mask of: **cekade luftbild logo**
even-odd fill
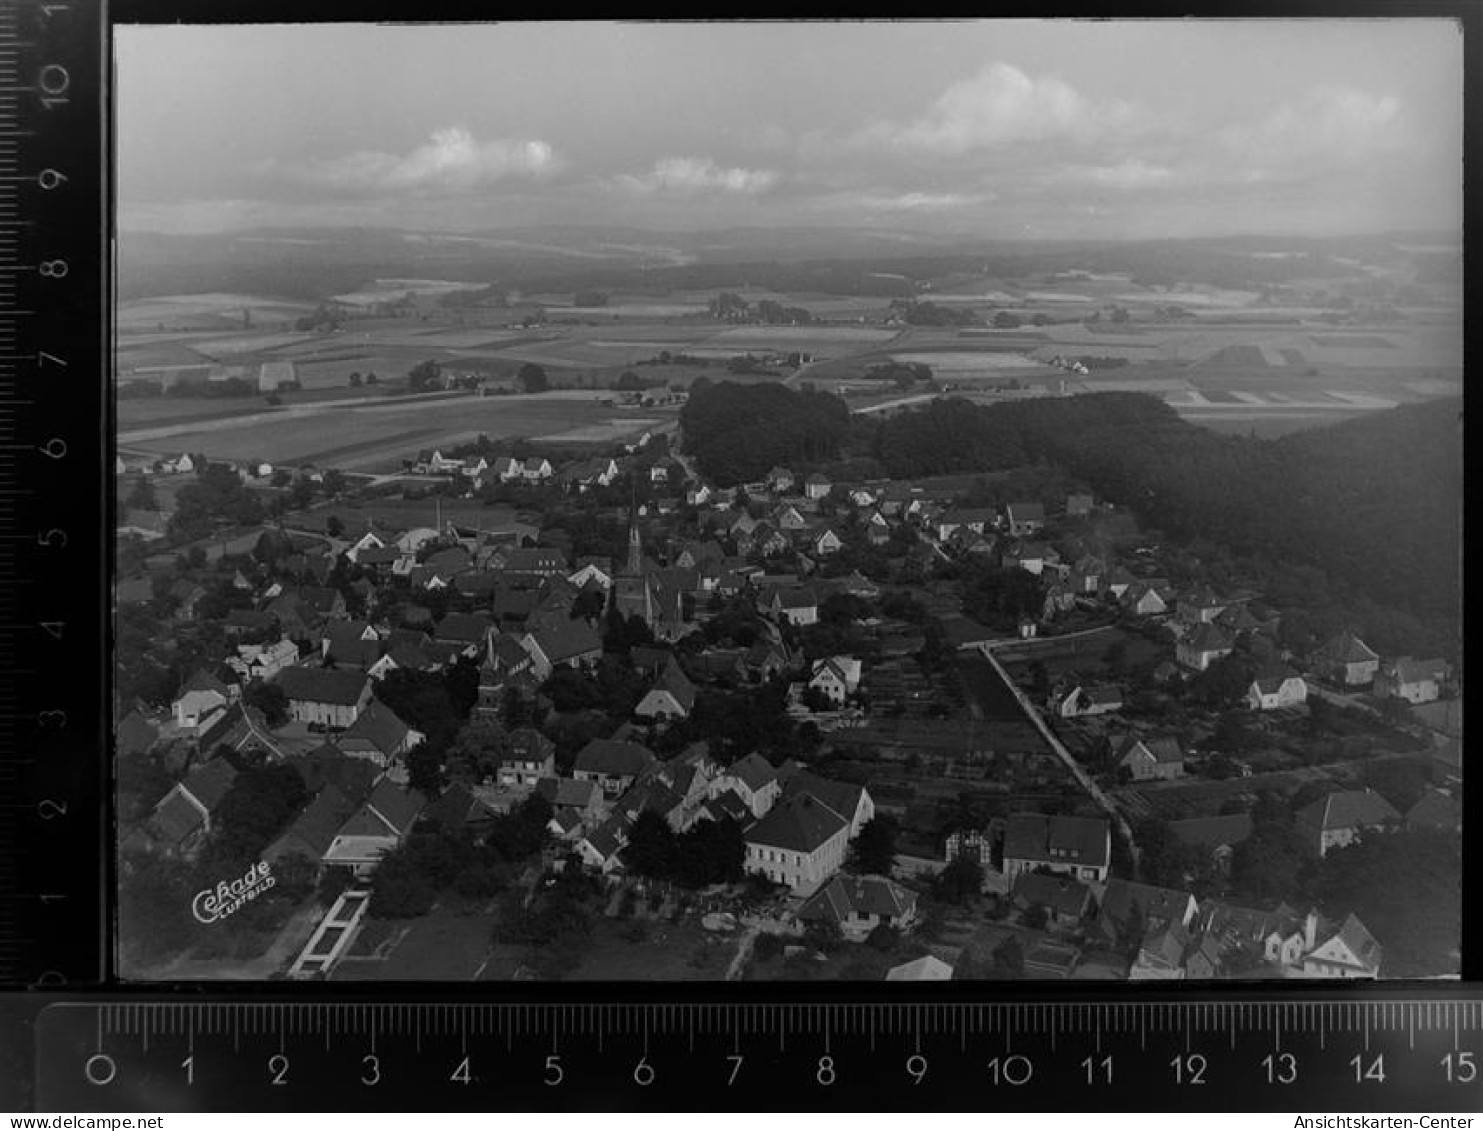
[[[243,876],[230,882],[222,881],[213,888],[202,889],[192,900],[191,909],[193,916],[202,923],[211,923],[227,917],[248,902],[274,886],[276,882],[266,862],[259,862],[251,867]]]

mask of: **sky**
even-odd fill
[[[117,216],[121,229],[187,233],[347,224],[450,232],[589,223],[687,232],[740,227],[845,226],[1015,239],[1193,237],[1231,234],[1328,235],[1408,230],[1461,231],[1463,56],[1461,29],[1447,19],[1319,19],[1089,22],[1073,20],[815,23],[121,26],[115,29]]]

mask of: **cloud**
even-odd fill
[[[913,212],[936,212],[958,209],[989,202],[994,199],[993,194],[983,193],[969,194],[913,191],[894,195],[866,195],[857,199],[858,206],[869,210]]]
[[[1299,97],[1282,105],[1256,124],[1231,127],[1221,137],[1230,153],[1245,164],[1251,179],[1278,179],[1286,172],[1332,171],[1337,165],[1357,165],[1405,143],[1400,100],[1392,95],[1371,93],[1351,87],[1323,86],[1310,89]]]
[[[1053,75],[1034,77],[1009,63],[995,62],[945,90],[919,118],[905,125],[884,124],[868,128],[862,135],[863,141],[898,145],[952,156],[1019,143],[1060,139],[1093,140],[1110,129],[1120,128],[1132,121],[1136,113],[1131,105],[1114,100],[1091,100],[1065,81]]]
[[[1176,179],[1175,171],[1163,165],[1151,164],[1139,158],[1130,158],[1116,164],[1074,167],[1067,172],[1072,179],[1079,180],[1101,187],[1129,191],[1160,187],[1169,184]]]
[[[629,191],[645,194],[666,193],[688,195],[714,193],[737,195],[754,195],[766,192],[775,186],[780,178],[776,171],[719,166],[712,158],[682,157],[667,157],[656,161],[652,169],[642,175],[624,174],[616,178],[617,185]]]
[[[543,140],[496,139],[479,142],[467,129],[457,126],[434,131],[425,143],[404,154],[365,150],[287,170],[276,163],[268,170],[314,186],[347,193],[457,192],[472,190],[514,178],[538,178],[556,171],[561,164],[551,145]]]

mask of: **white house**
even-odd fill
[[[859,690],[862,666],[858,658],[847,656],[832,656],[815,662],[808,686],[821,692],[837,703],[841,703]]]

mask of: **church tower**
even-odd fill
[[[637,577],[642,574],[642,551],[641,540],[636,515],[631,518],[628,545],[628,551],[625,572],[628,576]]]

